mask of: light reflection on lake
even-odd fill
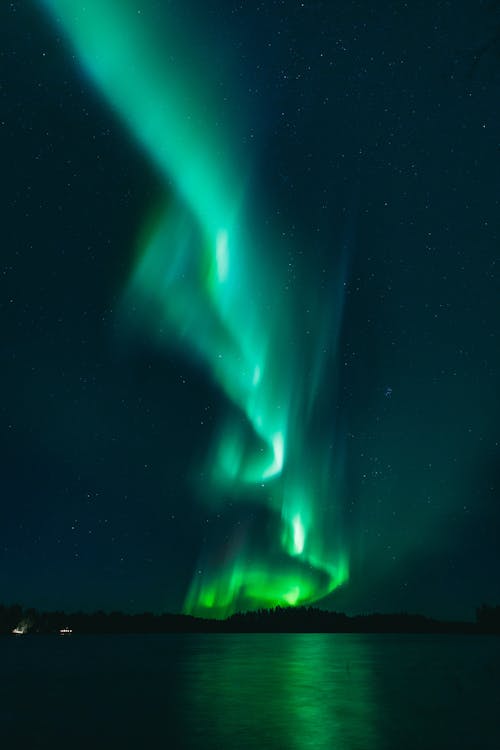
[[[308,750],[422,750],[472,750],[499,750],[500,740],[498,717],[500,710],[500,637],[313,634],[230,635],[82,636],[29,636],[0,638],[0,738],[4,746],[35,749],[66,747],[76,750],[92,748],[142,748],[153,743],[156,750]]]
[[[361,636],[333,637],[327,634],[274,634],[221,637],[213,637],[194,650],[185,664],[184,697],[191,714],[197,716],[197,732],[200,739],[213,734],[217,738],[213,747],[233,747],[235,740],[240,748],[255,748],[259,747],[301,749],[377,747],[375,724],[376,699],[369,649]]]

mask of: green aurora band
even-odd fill
[[[308,604],[323,597],[348,580],[348,556],[341,538],[339,517],[341,464],[338,448],[333,456],[332,427],[321,435],[322,391],[332,389],[332,352],[336,349],[342,296],[339,290],[322,308],[317,290],[301,285],[300,295],[285,285],[272,238],[257,236],[258,217],[251,217],[244,192],[250,171],[222,125],[215,83],[207,79],[207,67],[185,59],[194,42],[182,33],[177,18],[159,30],[128,0],[40,0],[66,35],[86,73],[121,118],[163,180],[168,199],[144,232],[143,245],[126,291],[124,306],[161,346],[177,344],[203,364],[228,399],[227,420],[221,425],[204,467],[197,472],[200,495],[215,513],[227,507],[260,508],[267,520],[260,529],[239,525],[230,539],[214,539],[203,552],[185,601],[185,612],[222,618],[237,610],[271,606]],[[311,324],[303,322],[307,310]]]

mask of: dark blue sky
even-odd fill
[[[340,358],[340,384],[334,419],[341,428],[345,458],[343,524],[351,558],[351,581],[322,605],[352,612],[409,609],[442,616],[470,616],[481,601],[500,602],[499,269],[499,104],[498,9],[485,2],[193,2],[187,5],[194,39],[214,52],[214,77],[224,59],[242,122],[241,143],[250,142],[255,158],[253,187],[269,214],[293,229],[303,250],[293,259],[298,273],[312,276],[342,246],[348,259]],[[0,20],[2,60],[1,112],[2,154],[1,353],[0,600],[44,608],[154,610],[179,610],[204,540],[216,521],[200,503],[188,479],[195,457],[206,448],[226,401],[203,370],[172,349],[160,353],[139,337],[123,337],[118,312],[144,218],[163,193],[158,176],[84,74],[60,35],[35,2],[3,3]],[[138,2],[165,23],[162,2]]]

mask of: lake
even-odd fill
[[[496,750],[500,747],[500,638],[483,636],[445,636],[314,634],[91,636],[32,636],[0,638],[0,739],[3,747],[19,749],[143,748],[153,742],[155,750],[169,749],[300,750],[429,750],[442,748]]]

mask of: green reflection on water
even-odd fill
[[[228,747],[302,750],[306,748],[348,750],[380,747],[377,739],[375,690],[370,649],[363,636],[319,634],[213,636],[190,654],[186,667],[186,702],[189,722],[199,740],[205,736],[205,748]]]

